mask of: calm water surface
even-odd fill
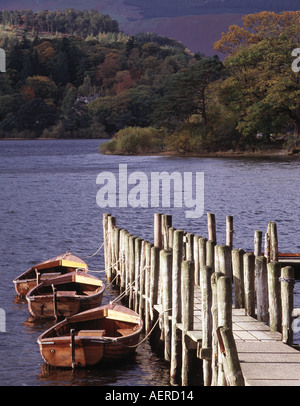
[[[0,385],[97,385],[101,386],[120,385],[133,385],[146,386],[169,385],[169,367],[151,349],[147,342],[138,347],[136,357],[120,365],[105,369],[99,368],[87,370],[46,370],[35,339],[53,323],[30,321],[26,302],[17,300],[12,282],[15,277],[33,265],[68,250],[81,257],[93,254],[102,243],[102,215],[104,211],[116,215],[118,226],[153,242],[153,214],[157,211],[173,214],[173,226],[207,237],[206,214],[198,219],[185,219],[185,208],[155,209],[136,209],[130,208],[100,209],[95,200],[100,186],[96,184],[97,175],[104,170],[118,174],[119,164],[128,164],[128,172],[139,171],[148,174],[152,171],[204,172],[205,181],[204,212],[212,211],[216,214],[218,243],[225,243],[225,215],[234,215],[234,246],[248,250],[253,249],[254,230],[266,231],[268,220],[277,221],[280,251],[299,252],[300,158],[253,159],[237,158],[188,158],[103,156],[98,153],[99,140],[49,140],[45,141],[0,141],[0,180],[1,184],[0,205],[0,228],[1,232],[0,247],[1,268],[0,289],[0,308],[6,311],[6,332],[0,332]],[[86,260],[91,270],[103,270],[103,251]],[[297,281],[295,288],[296,307],[300,307],[300,288]],[[108,289],[105,294],[104,303],[112,299],[115,295]],[[300,336],[294,340],[300,342]]]

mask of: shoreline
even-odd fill
[[[235,151],[231,150],[227,151],[203,152],[195,152],[181,153],[177,151],[155,151],[138,153],[134,154],[118,153],[112,153],[108,152],[104,153],[99,150],[99,154],[105,155],[134,156],[156,156],[183,157],[189,158],[190,157],[223,158],[257,158],[287,157],[292,158],[300,158],[300,148],[293,152],[282,148],[276,149],[271,149],[251,151]],[[78,140],[95,140],[102,141],[107,140],[102,138],[73,138],[75,139],[67,138],[16,138],[12,137],[10,138],[0,138],[0,142],[3,141],[37,141],[70,140],[74,141]]]

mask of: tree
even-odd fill
[[[191,115],[198,114],[201,116],[203,125],[207,126],[206,102],[208,85],[220,77],[222,70],[222,64],[218,57],[204,57],[184,71],[172,75],[166,87],[166,91],[164,97],[157,103],[156,112],[156,116],[163,122],[173,127],[188,120]]]
[[[244,26],[238,33],[244,32],[244,37],[249,39],[239,44],[236,35],[231,35],[235,30],[229,29],[215,45],[216,49],[225,51],[228,55],[224,62],[228,77],[224,82],[220,93],[221,99],[229,108],[240,113],[237,128],[243,136],[254,139],[258,132],[263,133],[266,140],[270,139],[270,134],[285,131],[292,124],[296,140],[298,136],[300,127],[300,80],[299,73],[293,72],[291,65],[292,61],[291,54],[292,50],[298,46],[300,35],[300,29],[299,24],[300,12],[286,12],[278,14],[269,12],[264,12],[244,17]]]

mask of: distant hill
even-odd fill
[[[248,14],[266,10],[271,11],[278,12],[286,10],[294,11],[299,9],[299,0],[285,0],[284,2],[280,0],[190,0],[185,1],[179,0],[124,0],[124,4],[137,7],[140,9],[144,18],[179,17],[189,15],[218,14]]]
[[[267,10],[278,12],[288,10],[292,11],[300,9],[299,0],[243,0],[127,0],[30,0],[1,0],[0,9],[31,9],[35,11],[44,9],[53,10],[72,8],[83,10],[95,9],[110,16],[118,21],[120,29],[129,34],[135,34],[141,32],[155,32],[169,37],[181,42],[193,52],[200,52],[210,56],[215,54],[213,43],[218,40],[223,32],[227,31],[229,25],[241,23],[243,15]]]

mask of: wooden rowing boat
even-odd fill
[[[18,296],[25,297],[28,292],[33,288],[41,281],[62,275],[70,272],[74,272],[77,268],[85,272],[88,272],[88,267],[86,263],[81,259],[67,252],[43,262],[32,267],[17,277],[13,282]]]
[[[123,359],[133,354],[139,342],[139,338],[143,327],[142,319],[133,311],[125,307],[118,305],[109,304],[93,309],[89,310],[67,318],[49,329],[39,336],[37,341],[39,345],[42,357],[47,364],[58,367],[86,367],[95,365],[101,362],[111,362]]]
[[[81,271],[76,271],[58,277],[49,279],[42,282],[31,290],[26,296],[29,310],[31,315],[37,318],[63,318],[101,305],[105,286],[103,282],[94,276],[89,275]]]

